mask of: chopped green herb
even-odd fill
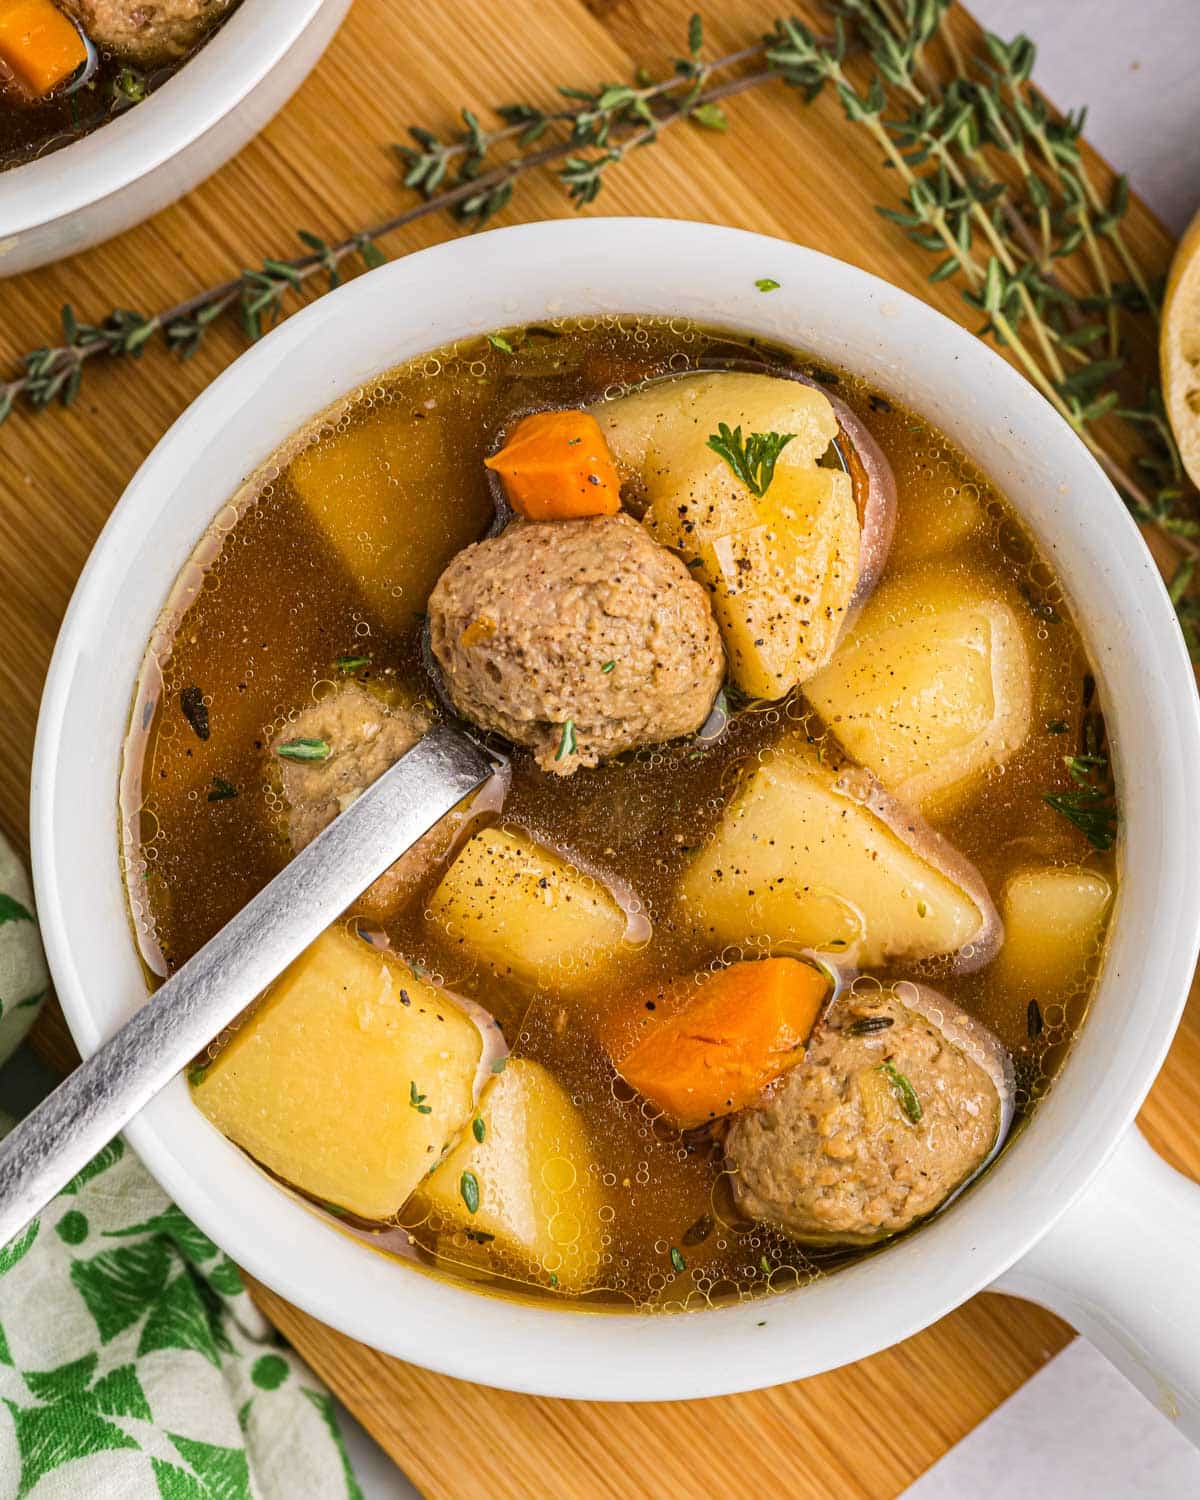
[[[187,1070],[187,1082],[194,1087],[199,1085],[205,1077],[211,1066],[211,1062],[194,1066]]]
[[[773,479],[776,463],[782,451],[794,438],[795,434],[764,433],[752,432],[744,440],[740,425],[732,430],[724,423],[718,423],[718,433],[709,435],[707,445],[725,461],[736,476],[757,496],[762,497],[766,494]]]
[[[479,1210],[480,1198],[478,1180],[471,1171],[465,1171],[461,1174],[459,1187],[461,1196],[469,1213],[474,1214]]]
[[[754,284],[759,291],[764,293],[779,289],[781,284],[776,280],[772,278],[764,277],[756,280]]]
[[[582,438],[578,436],[567,439],[567,446],[574,446],[579,444],[582,442]]]
[[[689,561],[687,565],[689,569],[696,569],[704,567],[703,560],[699,558],[696,558]]]
[[[119,94],[122,98],[134,103],[139,102],[145,98],[147,86],[145,78],[131,68],[125,66],[119,73],[113,83],[114,94]]]
[[[369,665],[372,659],[370,655],[341,655],[335,659],[333,664],[338,671],[344,674],[353,673]]]
[[[323,761],[331,755],[331,748],[327,742],[318,738],[298,738],[281,744],[276,747],[276,753],[282,758],[299,762],[314,762]]]
[[[410,1105],[422,1114],[431,1114],[431,1107],[425,1101],[427,1096],[423,1093],[419,1093],[415,1081],[410,1081]]]
[[[914,1088],[909,1079],[889,1061],[879,1065],[875,1070],[884,1074],[892,1086],[905,1114],[912,1124],[919,1124],[923,1113],[921,1104]]]
[[[1058,793],[1044,794],[1043,801],[1081,831],[1095,849],[1105,851],[1112,848],[1116,838],[1118,812],[1108,775],[1108,759],[1103,755],[1091,753],[1061,757],[1077,789]]]
[[[559,1283],[559,1279],[556,1273],[552,1272],[549,1273],[548,1282],[550,1287],[557,1288]]]
[[[766,1254],[760,1257],[759,1266],[763,1274],[769,1277],[771,1273],[772,1268],[766,1256]]]
[[[408,960],[407,965],[414,980],[423,980],[427,972],[422,965],[412,960]]]
[[[347,1217],[347,1211],[338,1205],[328,1201],[320,1200],[319,1205],[328,1213],[336,1217],[341,1218]]]
[[[606,674],[611,673],[615,668],[616,662],[610,660],[601,665],[601,671]]]
[[[572,719],[567,719],[562,727],[560,742],[555,758],[557,762],[576,752],[577,743],[574,723]]]
[[[489,334],[487,337],[490,344],[498,350],[509,355],[514,355],[516,351],[509,341],[503,335],[495,334]]]
[[[472,1122],[472,1132],[475,1140],[479,1143],[483,1143],[486,1135],[486,1128],[484,1120],[477,1115]]]
[[[676,1272],[680,1273],[686,1270],[686,1260],[678,1248],[673,1246],[670,1250],[670,1260],[673,1267]]]
[[[492,1063],[490,1071],[494,1074],[499,1074],[503,1072],[508,1062],[508,1054]]]
[[[207,797],[208,802],[217,802],[236,798],[239,794],[237,788],[227,780],[215,774],[212,778],[212,785]]]
[[[1055,735],[1059,735],[1067,732],[1069,727],[1065,720],[1058,719],[1049,721],[1046,725],[1047,732]]]

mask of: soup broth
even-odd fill
[[[1116,884],[1113,858],[1044,798],[1071,786],[1063,757],[1103,753],[1103,721],[1087,656],[1051,567],[1002,496],[945,437],[895,397],[795,353],[677,319],[564,319],[452,345],[390,371],[327,411],[280,451],[221,511],[178,583],[148,650],[125,757],[122,790],[124,856],[133,928],[152,983],[175,970],[244,905],[290,858],[279,772],[270,749],[304,709],[354,681],[367,691],[415,698],[434,719],[446,713],[423,665],[422,632],[430,588],[454,555],[488,530],[494,516],[482,460],[515,416],[537,408],[582,406],[664,376],[725,368],[730,360],[791,363],[837,394],[867,426],[892,463],[899,495],[895,538],[876,599],[888,620],[913,590],[979,589],[1013,601],[1030,666],[1029,732],[1004,760],[974,775],[966,789],[923,804],[930,823],[977,867],[996,901],[1030,870],[1073,871],[1107,892]],[[553,981],[497,971],[430,907],[445,864],[430,872],[417,898],[383,921],[352,906],[344,925],[390,947],[419,975],[477,1003],[495,1018],[514,1057],[542,1063],[578,1112],[589,1137],[598,1191],[598,1267],[579,1292],[589,1305],[641,1309],[692,1308],[801,1284],[864,1251],[801,1244],[768,1223],[746,1223],[733,1211],[718,1131],[679,1129],[621,1079],[610,1057],[612,1029],[653,1019],[656,992],[676,977],[799,947],[766,930],[731,945],[681,917],[679,888],[712,841],[746,773],[798,742],[820,759],[841,757],[835,723],[823,723],[801,688],[779,702],[731,700],[726,732],[643,749],[565,777],[546,774],[524,750],[513,753],[511,790],[495,824],[565,854],[594,880],[623,891],[631,938],[614,973],[564,961]],[[1102,922],[1093,922],[1043,985],[1007,953],[1024,941],[1020,912],[1005,907],[1011,941],[995,960],[968,974],[947,957],[874,965],[852,983],[865,996],[895,980],[928,982],[996,1033],[1015,1061],[1018,1126],[1047,1091],[1084,1017],[1101,956]],[[553,1257],[536,1268],[517,1262],[490,1238],[411,1204],[381,1224],[339,1212],[340,1221],[381,1249],[495,1291],[562,1298]]]

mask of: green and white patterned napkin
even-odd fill
[[[339,1434],[333,1400],[299,1358],[285,1347],[248,1298],[235,1265],[171,1203],[120,1137],[103,1150],[23,1234],[0,1250],[0,1500],[362,1500]],[[0,836],[0,1062],[5,1062],[27,1031],[46,991],[47,977],[25,873]]]

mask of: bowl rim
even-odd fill
[[[328,0],[257,0],[239,5],[210,40],[147,98],[74,142],[0,173],[0,237],[6,238],[53,224],[116,194],[155,171],[213,129],[242,103],[283,59]]]
[[[424,349],[503,324],[525,266],[554,313],[592,310],[583,295],[553,304],[555,278],[661,276],[671,306],[683,314],[692,287],[717,274],[731,285],[727,305],[765,316],[738,289],[768,269],[785,288],[772,293],[771,316],[788,317],[789,297],[833,299],[880,320],[882,345],[912,334],[921,352],[894,365],[896,378],[985,388],[998,431],[988,442],[1013,445],[1022,463],[1060,476],[1054,524],[1079,552],[1055,559],[1084,582],[1106,571],[1124,610],[1118,621],[1092,602],[1077,611],[1101,679],[1124,672],[1130,703],[1105,698],[1118,745],[1149,735],[1151,754],[1116,762],[1129,824],[1123,843],[1124,889],[1093,1015],[1074,1047],[1106,1067],[1104,1090],[1084,1083],[1076,1054],[1021,1137],[951,1211],[886,1251],[782,1298],[666,1318],[597,1315],[509,1302],[401,1269],[300,1208],[203,1121],[179,1078],[130,1125],[127,1135],[149,1168],[190,1217],[258,1279],[325,1322],[359,1340],[445,1374],[521,1391],[593,1399],[680,1399],[730,1393],[799,1378],[869,1355],[926,1326],[992,1282],[1039,1239],[1085,1189],[1132,1121],[1172,1041],[1200,943],[1200,867],[1189,855],[1200,827],[1200,793],[1187,771],[1200,755],[1200,708],[1185,647],[1164,584],[1124,505],[1081,442],[1017,372],[973,335],[924,303],[857,268],[788,241],[690,221],[623,218],[544,222],[447,241],[360,277],[294,315],[221,374],[172,426],[131,481],[93,549],[68,607],[47,679],[35,746],[31,814],[36,892],[51,969],[75,1040],[87,1056],[107,1032],[89,1006],[87,933],[70,931],[60,895],[78,814],[58,793],[57,781],[75,684],[96,665],[89,643],[99,637],[125,550],[166,515],[176,476],[287,368],[291,380],[353,334],[354,318],[386,322],[390,310],[416,324],[447,287],[479,286],[478,300],[456,294],[454,325]],[[1143,883],[1159,906],[1163,943],[1144,952],[1136,927]],[[343,381],[323,368],[332,399],[408,355],[403,353]],[[630,292],[623,310],[648,311],[648,293]],[[220,499],[194,521],[192,544],[220,507]],[[1158,713],[1135,712],[1136,688]],[[293,429],[321,405],[292,416]],[[163,576],[154,611],[172,580]]]

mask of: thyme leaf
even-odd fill
[[[284,742],[276,747],[276,754],[281,758],[297,762],[318,762],[326,760],[331,754],[331,746],[324,739],[303,737]]]
[[[1063,762],[1075,787],[1065,791],[1044,794],[1043,800],[1082,833],[1093,847],[1102,851],[1110,850],[1115,843],[1119,816],[1106,755],[1095,753],[1062,756]]]
[[[885,1062],[877,1066],[876,1071],[883,1073],[891,1085],[904,1113],[911,1123],[915,1125],[920,1122],[923,1112],[919,1098],[910,1080],[890,1062]]]
[[[779,455],[796,434],[788,434],[752,432],[743,439],[740,425],[732,429],[724,422],[718,424],[718,432],[707,437],[707,446],[723,459],[738,479],[758,497],[764,496],[771,484]]]
[[[560,741],[555,757],[555,761],[560,761],[577,752],[577,741],[575,727],[572,719],[568,718],[562,726]]]

